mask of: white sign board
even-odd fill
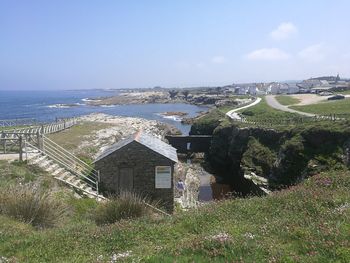
[[[171,167],[169,166],[158,166],[156,167],[155,184],[155,188],[171,188]]]

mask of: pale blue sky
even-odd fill
[[[156,86],[177,87],[219,85],[232,83],[300,79],[321,75],[333,75],[339,72],[341,76],[350,77],[350,1],[344,0],[305,0],[275,1],[271,0],[219,1],[190,0],[136,1],[90,1],[66,0],[36,1],[0,0],[0,89],[61,89],[104,88],[139,88]]]

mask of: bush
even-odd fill
[[[53,227],[60,221],[66,212],[66,207],[60,202],[56,200],[50,195],[48,193],[36,188],[32,185],[22,185],[12,186],[1,189],[0,196],[0,213],[40,228]]]
[[[113,197],[109,199],[109,200],[105,202],[100,204],[95,211],[94,217],[96,224],[101,225],[114,223],[122,219],[126,219],[137,218],[145,215],[149,213],[149,208],[144,203],[148,201],[143,197],[135,193],[127,192],[123,192],[117,197]]]

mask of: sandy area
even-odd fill
[[[314,94],[297,94],[293,95],[289,95],[300,100],[300,102],[293,105],[306,105],[318,103],[322,101],[326,101],[330,96],[322,96]]]
[[[79,148],[83,148],[92,146],[100,148],[95,157],[98,155],[111,145],[116,142],[127,137],[128,136],[142,130],[147,133],[151,134],[161,139],[169,130],[166,124],[153,120],[148,120],[140,118],[127,117],[113,116],[100,113],[94,113],[92,114],[80,117],[79,120],[84,121],[98,122],[101,123],[113,124],[113,126],[103,129],[97,131],[92,135],[86,136],[86,141],[85,139]]]

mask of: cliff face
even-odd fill
[[[321,125],[314,124],[313,126],[296,127],[288,130],[278,131],[273,129],[257,128],[240,128],[234,125],[218,126],[213,133],[213,138],[209,154],[207,156],[207,160],[215,174],[223,178],[227,182],[231,184],[236,191],[244,195],[252,192],[253,187],[250,181],[244,179],[244,175],[253,173],[268,180],[268,188],[274,189],[295,184],[307,177],[325,170],[343,168],[350,163],[350,130],[348,125],[337,126]]]

